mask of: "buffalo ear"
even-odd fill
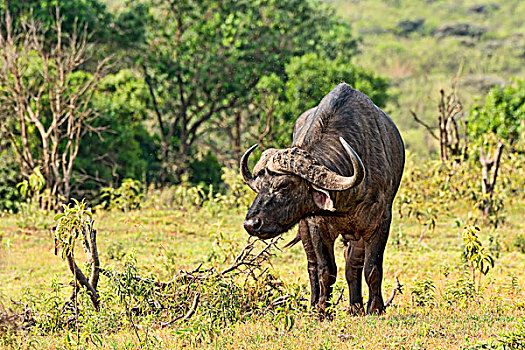
[[[314,202],[321,210],[335,211],[335,209],[333,205],[333,202],[330,196],[329,192],[314,185],[312,185],[312,193]]]

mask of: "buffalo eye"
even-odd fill
[[[284,182],[286,183],[282,183],[278,185],[277,190],[286,190],[290,188],[290,183],[288,182]]]

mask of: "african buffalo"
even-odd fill
[[[241,159],[240,165],[245,182],[258,194],[247,213],[244,226],[249,234],[265,239],[274,237],[288,230],[298,223],[298,235],[291,243],[302,241],[308,261],[308,268],[311,286],[311,304],[321,312],[326,311],[337,271],[334,255],[334,242],[340,234],[345,245],[346,278],[349,285],[350,311],[356,315],[364,312],[361,288],[363,268],[365,279],[369,288],[367,313],[382,313],[384,309],[381,287],[383,271],[382,264],[392,216],[392,204],[400,183],[404,166],[404,145],[398,130],[390,118],[365,95],[342,82],[325,96],[318,106],[303,113],[295,123],[292,147],[284,149],[266,149],[251,174],[247,164],[248,157],[257,145],[248,149]]]

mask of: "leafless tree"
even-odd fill
[[[489,148],[486,154],[482,143],[480,146],[480,162],[482,166],[482,191],[486,198],[483,204],[482,210],[485,215],[491,214],[493,209],[493,195],[501,160],[502,152],[504,146],[503,142],[499,140],[495,150],[493,151]]]
[[[444,89],[440,89],[440,100],[438,106],[438,114],[437,127],[430,126],[418,117],[415,111],[410,111],[415,121],[424,127],[428,131],[430,135],[440,143],[440,157],[443,162],[447,162],[453,160],[460,163],[467,155],[468,142],[467,123],[463,117],[463,109],[462,104],[456,93],[454,86],[451,93],[446,94]]]
[[[15,27],[9,12],[5,13],[0,31],[0,121],[0,127],[9,140],[17,155],[22,175],[28,177],[35,167],[40,167],[46,181],[46,188],[52,197],[68,199],[70,195],[73,166],[78,153],[82,136],[91,128],[90,124],[96,116],[90,104],[96,86],[108,65],[109,57],[96,63],[93,73],[87,73],[80,70],[89,58],[93,48],[88,41],[89,35],[86,26],[79,30],[77,25],[71,34],[67,34],[62,31],[62,18],[57,7],[53,32],[47,31],[32,18]]]

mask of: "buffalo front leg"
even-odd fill
[[[311,298],[310,302],[312,309],[316,306],[319,301],[319,295],[320,291],[317,264],[317,257],[315,253],[312,241],[309,233],[307,221],[301,220],[298,226],[299,235],[305,251],[308,263],[308,270],[310,282],[311,292]]]
[[[319,299],[317,303],[317,308],[321,315],[325,313],[330,304],[329,302],[336,279],[337,269],[335,262],[334,249],[334,242],[329,236],[328,232],[324,232],[319,225],[308,222],[309,233],[316,257],[317,265],[317,273],[319,284]]]
[[[369,242],[365,242],[365,259],[364,274],[369,290],[369,298],[367,306],[367,313],[372,314],[380,314],[384,312],[384,304],[381,289],[383,274],[383,256],[389,232],[391,218],[391,214],[390,213],[384,214],[382,223],[377,228]]]
[[[363,265],[365,257],[365,248],[364,239],[361,239],[357,241],[349,241],[348,245],[345,251],[345,261],[346,259],[345,273],[349,289],[350,306],[349,313],[355,315],[359,315],[364,313],[362,293],[362,281]]]

